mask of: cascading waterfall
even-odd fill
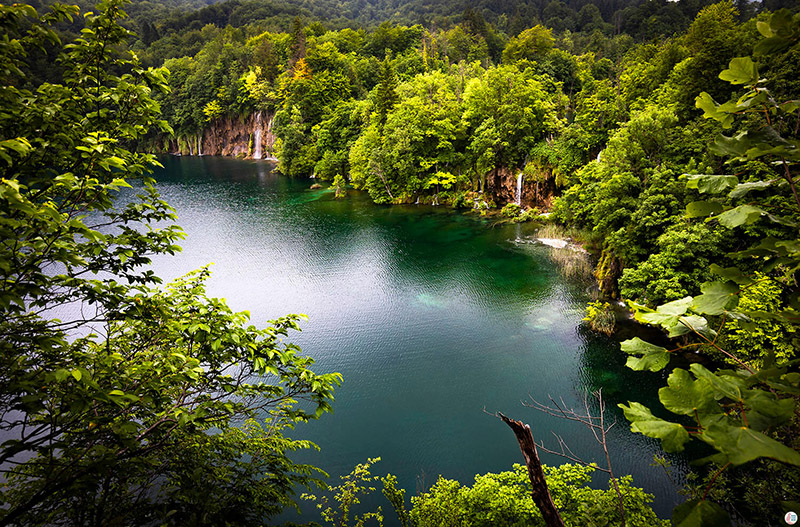
[[[274,121],[274,114],[271,114],[267,122],[266,132],[267,134],[272,134],[273,125]],[[275,159],[273,156],[273,152],[271,151],[266,155],[271,159]],[[274,140],[271,135],[270,136],[267,141],[271,141]]]
[[[186,138],[186,141],[189,152],[189,155],[192,156],[194,155],[192,148],[192,143],[188,135]]]
[[[201,134],[197,136],[197,154],[198,156],[202,156],[202,132]]]
[[[257,112],[255,115],[254,143],[254,148],[253,159],[262,159],[262,150],[261,139],[262,135],[261,122],[261,112]]]
[[[523,179],[523,174],[524,173],[520,172],[517,177],[517,184],[516,188],[515,201],[518,206],[521,206],[522,189]]]

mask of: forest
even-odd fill
[[[361,492],[382,492],[401,525],[674,525],[678,526],[783,525],[790,510],[800,514],[800,318],[800,198],[796,189],[800,154],[800,16],[793,2],[615,0],[432,2],[242,0],[161,2],[106,0],[94,6],[47,3],[0,5],[0,164],[3,174],[1,189],[0,334],[1,525],[265,525],[302,498],[319,504],[320,516],[303,520],[334,525],[382,525],[383,514],[357,508]],[[262,327],[205,292],[208,267],[165,285],[148,267],[153,256],[178,253],[184,235],[150,175],[160,154],[199,155],[206,153],[275,160],[280,174],[335,189],[337,199],[365,193],[376,207],[420,203],[497,221],[544,224],[580,243],[592,255],[598,295],[587,308],[586,325],[613,336],[622,305],[638,323],[660,329],[658,341],[633,337],[620,345],[630,369],[662,373],[658,409],[635,402],[620,405],[632,431],[659,440],[664,452],[702,452],[671,520],[657,518],[648,495],[627,476],[611,474],[607,490],[589,487],[592,465],[543,468],[559,524],[541,508],[534,480],[520,464],[503,473],[478,475],[472,487],[442,477],[408,502],[393,476],[372,476],[372,458],[334,486],[319,467],[292,462],[293,453],[316,445],[289,437],[294,428],[332,411],[340,374],[312,372],[314,361],[289,341],[302,316],[288,315]],[[80,313],[65,317],[58,310],[82,303]],[[129,190],[137,196],[127,203],[116,197]]]

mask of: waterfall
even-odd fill
[[[261,140],[262,136],[261,123],[261,112],[257,112],[255,115],[254,143],[253,159],[262,159],[262,149]]]
[[[202,156],[202,131],[201,134],[197,136],[197,154],[198,156]]]
[[[597,162],[600,162],[601,158],[602,150],[598,152],[596,159]]]
[[[192,148],[192,143],[189,137],[187,135],[186,140],[187,146],[189,151],[189,155],[192,156],[194,155]]]
[[[515,201],[518,206],[521,206],[522,189],[523,179],[523,174],[524,173],[520,172],[517,177],[516,184],[516,188]]]

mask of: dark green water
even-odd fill
[[[226,298],[233,309],[250,311],[255,324],[289,313],[307,313],[309,320],[291,340],[316,359],[317,371],[339,371],[345,380],[337,392],[334,413],[295,431],[294,437],[314,440],[322,451],[299,456],[336,476],[349,472],[356,464],[380,455],[375,474],[394,473],[409,496],[432,485],[440,474],[469,485],[476,474],[502,471],[523,460],[512,432],[501,422],[482,411],[498,411],[530,423],[535,437],[554,447],[552,432],[562,435],[576,454],[602,463],[602,451],[586,428],[520,406],[529,395],[543,402],[552,395],[579,409],[585,391],[602,388],[611,418],[620,421],[611,431],[611,459],[618,474],[633,474],[635,484],[656,495],[656,510],[666,518],[678,497],[663,471],[650,465],[658,445],[640,435],[633,434],[615,404],[633,399],[651,405],[662,378],[626,370],[617,342],[587,332],[579,325],[587,298],[587,285],[565,282],[548,256],[548,249],[528,242],[533,233],[524,226],[493,227],[478,217],[426,206],[379,207],[355,192],[347,200],[335,200],[329,191],[310,191],[310,180],[292,180],[273,173],[270,163],[207,157],[164,158],[165,169],[156,174],[161,193],[175,209],[187,234],[180,256],[159,258],[153,263],[158,275],[170,279],[213,261],[209,294]],[[562,459],[545,453],[542,457],[545,464],[560,464]]]

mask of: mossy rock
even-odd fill
[[[318,183],[313,183],[310,188],[312,190],[316,190],[324,188]]]
[[[604,251],[601,256],[596,269],[595,274],[601,293],[607,298],[615,299],[618,298],[618,280],[622,273],[622,267],[619,261],[611,251]]]

